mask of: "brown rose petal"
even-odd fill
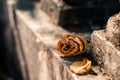
[[[76,54],[79,50],[79,45],[73,41],[71,41],[71,44],[73,45],[70,45],[74,47],[71,51],[68,56],[76,55],[75,52]]]
[[[61,52],[65,53],[67,55],[66,53],[69,53],[71,50],[71,46],[68,44],[63,44],[63,47],[61,48]]]
[[[56,48],[58,51],[61,57],[62,56],[71,56],[83,53],[85,50],[86,52],[87,46],[87,41],[85,40],[86,39],[81,36],[76,35],[66,34],[67,35],[63,35],[61,40],[59,40],[57,45]]]
[[[80,53],[84,53],[86,50],[88,46],[88,42],[87,41],[83,36],[78,36],[81,38],[79,38],[83,43],[84,48],[82,52]]]
[[[66,39],[64,42],[66,43],[63,43],[63,45],[61,49],[61,52],[64,53],[65,56],[70,56],[77,52],[79,48],[77,43],[76,43],[72,40]],[[66,40],[67,40],[67,41],[66,42]]]
[[[63,40],[73,35],[67,34],[63,35],[62,38]]]
[[[72,63],[74,64],[70,65],[70,70],[76,74],[79,74],[80,75],[88,72],[91,68],[91,61],[86,58],[84,58],[83,61],[77,61]]]
[[[84,49],[82,41],[77,37],[74,39],[80,46],[79,45],[80,51],[84,51],[82,50]]]

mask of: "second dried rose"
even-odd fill
[[[86,40],[83,36],[77,35],[65,34],[67,35],[63,35],[61,40],[58,41],[57,47],[56,47],[61,57],[62,56],[71,56],[83,53],[86,51],[88,44]]]

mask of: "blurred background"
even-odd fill
[[[66,3],[71,6],[75,6],[77,5],[84,6],[84,8],[82,9],[86,10],[86,12],[82,14],[88,17],[85,19],[81,15],[81,23],[76,24],[72,24],[68,25],[66,24],[62,26],[65,29],[71,32],[78,32],[82,30],[83,31],[92,31],[97,29],[101,29],[105,28],[106,23],[109,17],[113,15],[114,14],[118,13],[120,10],[120,4],[119,0],[81,0],[80,4],[78,0],[77,1],[76,3],[72,2],[74,0],[65,0]],[[15,46],[14,45],[14,39],[10,39],[8,43],[7,41],[8,41],[6,37],[12,36],[11,32],[10,28],[7,27],[7,22],[5,18],[8,16],[4,15],[7,13],[8,14],[5,9],[6,5],[6,0],[0,0],[0,80],[22,80],[21,71],[19,70],[19,66],[17,63],[16,65],[17,59],[13,53],[11,56],[11,52],[15,52],[9,50],[13,50]],[[33,3],[41,0],[18,0],[18,3],[16,4],[19,9],[27,10],[28,9],[34,9],[32,2]],[[85,7],[91,4],[94,5],[99,5],[99,7],[97,6],[94,7],[94,13],[90,13],[91,16],[87,16],[89,15],[85,14],[90,12],[89,8],[87,8]],[[13,45],[12,46],[11,48],[8,48],[7,44]],[[79,27],[75,28],[72,26],[81,26],[80,30]],[[99,8],[99,15],[96,15],[96,13],[98,10]],[[83,27],[87,25],[88,27]],[[103,15],[101,18],[101,14]]]

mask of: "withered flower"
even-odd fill
[[[75,74],[79,74],[80,75],[88,72],[91,68],[91,61],[86,58],[84,58],[83,61],[77,61],[72,63],[74,64],[70,65],[70,70],[74,72]]]
[[[57,47],[56,47],[61,57],[62,55],[63,57],[66,56],[71,56],[83,53],[86,51],[88,44],[86,40],[83,36],[78,35],[66,34],[67,35],[63,35],[61,40],[58,41]]]

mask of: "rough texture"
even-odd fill
[[[20,68],[23,74],[24,79],[27,80],[98,80],[110,80],[110,77],[103,73],[99,71],[98,66],[92,66],[93,73],[91,73],[84,75],[79,76],[69,71],[69,65],[70,64],[73,62],[81,59],[80,55],[74,57],[68,58],[61,58],[61,57],[57,55],[57,53],[55,49],[56,44],[63,34],[70,33],[68,32],[56,25],[54,23],[48,15],[47,15],[42,11],[40,9],[32,11],[23,11],[15,9],[14,8],[15,13],[14,17],[15,21],[16,19],[14,27],[12,28],[14,35],[16,44],[16,50],[20,64]]]
[[[20,45],[21,47],[22,52],[18,54],[21,64],[22,71],[26,70],[27,77],[31,80],[65,80],[67,77],[69,80],[73,80],[72,76],[68,70],[63,65],[53,54],[48,48],[41,40],[41,37],[38,36],[41,36],[34,31],[36,30],[34,26],[36,25],[31,25],[31,28],[30,25],[27,24],[30,22],[27,22],[28,17],[26,15],[26,19],[23,19],[23,15],[18,11],[17,12],[17,17],[18,25],[17,23],[18,35],[21,43],[18,47],[18,44],[17,47],[19,51],[19,47]],[[22,59],[23,57],[24,59],[24,60]],[[33,30],[30,29],[32,28]]]
[[[120,50],[120,11],[119,13],[111,17],[110,18],[108,21],[106,31],[106,35],[108,36],[106,36],[108,41],[109,41],[114,45],[116,45],[114,46]]]
[[[92,34],[92,46],[91,48],[93,52],[93,54],[91,54],[94,58],[97,63],[103,68],[104,72],[110,75],[113,79],[114,80],[118,80],[120,79],[119,74],[120,76],[120,63],[119,65],[120,59],[120,35],[119,36],[120,32],[119,34],[120,30],[120,24],[119,19],[120,21],[120,16],[119,16],[120,14],[118,14],[114,16],[109,19],[108,21],[106,30],[104,30],[94,31]]]
[[[98,79],[101,80],[105,80],[110,79],[110,77],[104,74],[98,70],[96,65],[96,67],[92,66],[93,72],[96,74],[90,73],[86,75],[78,76],[80,75],[75,75],[74,73],[70,72],[69,68],[69,64],[70,64],[73,62],[81,59],[81,57],[79,56],[68,58],[69,59],[62,58],[58,55],[57,54],[55,48],[58,41],[61,37],[63,34],[70,33],[66,31],[59,27],[54,24],[53,23],[49,17],[45,14],[41,10],[36,13],[40,15],[36,15],[36,17],[32,18],[30,14],[30,12],[26,11],[18,11],[20,10],[16,11],[16,14],[18,18],[17,20],[20,22],[18,27],[20,32],[19,32],[21,37],[22,45],[24,45],[23,48],[24,53],[23,54],[25,55],[26,63],[25,65],[27,66],[29,73],[30,76],[29,76],[31,80],[35,78],[37,80],[42,80],[48,79],[48,75],[49,77],[49,79],[60,80],[62,79],[62,80],[66,79],[73,80],[71,79],[77,80],[81,79],[88,80],[94,80]],[[52,76],[52,73],[56,73],[56,76]],[[32,37],[32,35],[34,35],[37,37]],[[44,42],[46,46],[43,45]],[[47,73],[46,74],[46,75],[43,74]],[[23,17],[25,16],[26,18]],[[62,71],[65,70],[64,72]],[[40,56],[39,54],[40,52]],[[39,61],[38,59],[39,57]],[[44,58],[44,62],[43,60]],[[41,67],[42,65],[42,69]],[[44,66],[44,70],[43,68]],[[49,63],[51,64],[48,64]],[[35,68],[37,69],[34,69]],[[39,76],[41,77],[38,77]],[[59,79],[58,78],[59,76]]]

